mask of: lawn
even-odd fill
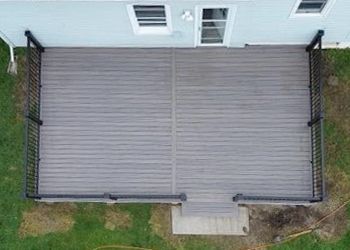
[[[148,205],[120,205],[116,206],[103,204],[56,204],[46,205],[22,199],[23,185],[23,142],[24,128],[23,109],[25,84],[24,61],[24,49],[16,50],[19,60],[19,73],[15,77],[6,73],[8,61],[8,49],[4,43],[0,41],[0,190],[0,249],[93,249],[105,245],[119,245],[140,247],[148,249],[226,249],[227,242],[232,242],[231,248],[234,249],[234,241],[223,242],[228,238],[216,238],[196,237],[178,238],[176,243],[164,234],[158,232],[162,230],[162,225],[151,223],[154,206]],[[327,146],[327,175],[329,180],[330,194],[339,203],[350,196],[350,192],[346,193],[350,179],[350,50],[329,50],[327,54],[329,68],[328,71],[336,76],[339,81],[335,86],[326,85],[325,93],[327,117],[325,127]],[[273,247],[275,249],[334,249],[341,250],[350,249],[350,228],[346,232],[337,238],[328,241],[320,239],[316,234],[307,235],[290,242]],[[103,249],[129,249],[124,247],[111,247]],[[350,218],[350,206],[346,216]]]

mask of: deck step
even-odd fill
[[[237,208],[239,216],[235,217],[229,216],[218,216],[218,214],[213,215],[209,216],[202,216],[197,214],[189,216],[184,216],[180,206],[172,206],[172,230],[173,234],[184,235],[246,235],[249,231],[249,215],[248,208],[240,206]],[[229,208],[227,212],[233,212]],[[210,206],[214,208],[214,205]],[[220,211],[224,211],[223,209]]]
[[[206,202],[184,202],[182,205],[182,216],[205,216],[212,217],[210,216],[223,217],[235,217],[235,218],[239,217],[239,208],[237,203],[232,203],[234,202],[228,203]]]

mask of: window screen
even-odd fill
[[[298,13],[321,13],[325,6],[327,2],[327,0],[302,0],[298,7],[297,12]]]

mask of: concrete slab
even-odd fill
[[[248,208],[244,207],[239,207],[239,212],[237,216],[227,217],[219,216],[215,217],[201,216],[183,216],[181,212],[181,206],[172,206],[172,230],[173,234],[190,235],[237,235],[242,236],[246,235],[249,231],[249,217]]]

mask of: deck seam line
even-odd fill
[[[172,193],[176,195],[176,146],[177,140],[176,142],[177,137],[176,128],[176,77],[175,56],[175,50],[176,49],[172,48],[171,55],[172,70],[171,74],[172,80],[171,78],[172,84],[171,92],[172,94],[172,123]]]

